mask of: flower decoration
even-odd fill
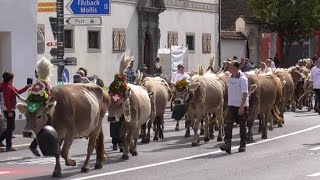
[[[175,84],[175,88],[178,90],[176,91],[182,91],[188,88],[189,86],[188,82],[187,81],[183,79],[184,80],[177,81],[176,86]]]
[[[44,83],[40,80],[38,80],[28,91],[28,101],[31,102],[46,102],[49,98],[48,92],[46,91],[46,87],[45,83]]]
[[[124,74],[116,74],[114,78],[114,80],[109,87],[109,93],[116,94],[122,94],[120,95],[124,96],[126,91],[128,90],[128,86],[126,82],[126,80]]]

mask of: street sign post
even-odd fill
[[[77,15],[102,15],[106,16],[110,15],[110,11],[111,5],[110,0],[71,0],[69,4],[68,3],[66,7],[72,14]]]
[[[61,65],[66,66],[64,65],[69,66],[77,66],[77,58],[75,57],[67,57],[67,58],[61,61],[61,60],[57,58],[53,58],[50,60],[53,65]]]
[[[53,34],[54,40],[57,40],[57,18],[55,17],[49,17],[49,20],[51,28]]]
[[[47,42],[47,46],[63,46],[63,43],[61,42]]]
[[[75,26],[97,26],[102,24],[102,20],[101,17],[71,17],[65,20],[66,24],[69,24]]]

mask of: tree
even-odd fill
[[[313,35],[317,30],[320,30],[320,0],[248,0],[248,4],[251,12],[254,16],[258,18],[261,26],[268,31],[275,32],[279,33],[281,40],[281,50],[283,65],[287,68],[287,57],[290,51],[291,43],[302,41],[300,40],[306,39]]]

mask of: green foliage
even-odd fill
[[[248,0],[249,6],[252,12],[256,17],[260,19],[261,24],[264,28],[273,32],[278,32],[282,36],[283,40],[291,44],[292,42],[299,41],[310,36],[314,31],[320,29],[320,0]]]
[[[260,24],[263,28],[272,32],[278,32],[283,42],[281,49],[285,58],[287,54],[288,56],[290,46],[294,42],[298,42],[304,39],[308,38],[316,32],[316,30],[320,30],[320,0],[248,0],[248,4],[252,14],[260,20]]]

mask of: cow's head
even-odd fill
[[[174,89],[173,94],[173,102],[174,106],[183,105],[191,100],[195,91],[196,91],[200,84],[199,82],[192,83],[184,82],[181,81],[179,82],[178,81]],[[179,83],[181,83],[185,85],[179,85]],[[184,84],[186,83],[188,83],[188,84]],[[181,87],[182,86],[184,87]]]
[[[108,121],[113,122],[117,122],[119,121],[121,116],[124,115],[125,112],[128,111],[130,112],[130,103],[131,89],[129,88],[124,94],[120,94],[110,93],[111,101],[111,103],[108,112]]]
[[[20,112],[24,114],[26,118],[26,123],[25,127],[23,131],[23,136],[29,138],[35,138],[35,137],[44,126],[48,124],[49,118],[52,118],[56,104],[57,102],[52,99],[52,100],[46,103],[44,102],[29,102],[20,97],[19,99],[23,100],[27,105],[20,103],[17,104],[17,108]]]

